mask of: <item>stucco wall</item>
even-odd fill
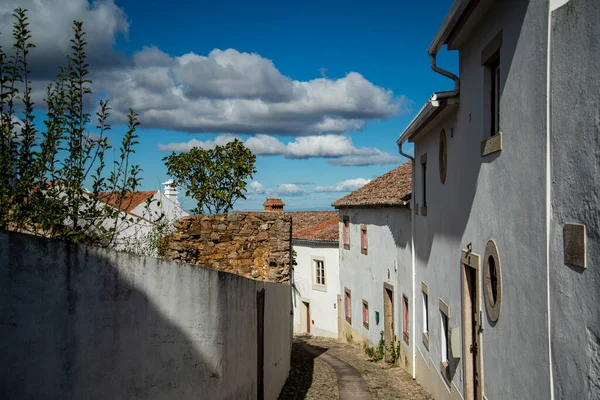
[[[65,243],[16,233],[0,232],[0,351],[3,361],[0,371],[0,398],[88,399],[198,399],[255,399],[257,388],[257,291],[265,288],[264,339],[264,369],[265,399],[276,399],[289,371],[291,338],[290,286],[257,281],[201,267]]]
[[[600,206],[598,197],[600,190],[600,9],[596,0],[572,0],[554,12],[552,32],[551,91],[552,211],[551,234],[551,285],[552,351],[555,392],[555,398],[574,399],[600,399],[600,269]],[[580,223],[587,227],[587,270],[564,264],[563,243],[563,228],[566,223]]]
[[[338,338],[338,320],[337,297],[340,293],[339,270],[339,249],[336,244],[332,245],[304,245],[294,244],[293,248],[296,252],[296,260],[297,264],[293,269],[293,284],[294,332],[299,333],[306,332],[301,321],[303,301],[309,302],[310,318],[315,323],[310,326],[310,333],[317,336]],[[325,263],[325,277],[326,289],[313,289],[314,275],[313,258],[323,259]]]
[[[388,208],[340,208],[340,238],[343,238],[343,218],[348,215],[350,224],[350,250],[344,249],[342,239],[340,243],[340,292],[342,296],[342,307],[344,307],[344,288],[351,289],[351,305],[352,321],[351,325],[344,319],[342,325],[344,329],[343,339],[362,343],[364,338],[372,347],[378,345],[380,338],[380,332],[384,330],[384,282],[393,286],[394,306],[394,332],[398,341],[401,342],[402,358],[399,364],[410,370],[413,338],[409,336],[409,346],[404,342],[402,329],[403,325],[402,302],[403,293],[409,298],[409,308],[412,301],[411,261],[410,234],[411,230],[410,209],[401,207],[392,207]],[[367,225],[368,250],[366,255],[361,253],[361,224]],[[362,300],[367,300],[369,307],[369,329],[363,327]],[[376,323],[375,312],[379,312],[379,324]]]
[[[416,342],[432,372],[429,377],[416,377],[427,389],[446,388],[436,393],[436,398],[450,398],[452,389],[463,393],[463,363],[459,357],[450,361],[453,388],[444,381],[440,373],[441,351],[441,318],[438,299],[443,299],[450,307],[450,328],[461,328],[461,250],[471,243],[473,252],[483,257],[487,241],[493,239],[498,245],[502,270],[503,297],[499,323],[491,327],[484,305],[483,291],[480,291],[483,328],[481,353],[483,358],[483,373],[480,378],[487,398],[513,398],[546,399],[550,396],[546,299],[545,248],[545,129],[546,47],[548,2],[512,0],[494,3],[460,50],[460,104],[455,116],[442,125],[431,128],[430,134],[415,144],[416,167],[414,199],[422,204],[420,156],[427,152],[427,216],[415,215],[415,230],[417,305],[422,301],[420,285],[423,280],[429,287],[429,304],[430,350],[426,349],[421,340]],[[481,51],[502,29],[500,127],[502,134],[502,151],[485,157],[481,157],[481,142],[489,135],[484,126],[484,69],[481,65]],[[447,132],[448,164],[445,184],[441,183],[438,170],[439,133],[443,127]],[[415,323],[419,331],[422,324],[422,312]]]

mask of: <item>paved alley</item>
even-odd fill
[[[427,392],[414,381],[409,374],[397,367],[391,368],[383,362],[373,362],[362,352],[358,349],[333,339],[309,337],[296,337],[293,344],[292,355],[292,366],[290,375],[281,393],[280,400],[297,399],[310,399],[339,400],[354,399],[366,400],[373,399],[395,399],[412,400],[431,399]]]

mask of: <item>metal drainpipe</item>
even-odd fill
[[[460,85],[460,81],[458,76],[452,73],[437,66],[436,59],[437,53],[432,53],[434,54],[430,54],[430,61],[432,70],[440,74],[453,80],[454,82],[454,87],[453,91],[436,94],[438,99],[443,98],[447,98],[455,96],[459,93]]]
[[[414,215],[412,211],[414,208],[414,197],[411,193],[411,206],[410,210],[411,216],[411,261],[412,283],[412,297],[411,306],[412,324],[411,329],[412,331],[411,336],[413,341],[412,352],[412,378],[416,380],[416,322],[415,305],[416,299],[415,278],[416,274],[415,261],[414,238]],[[414,179],[415,166],[414,157],[404,153],[402,148],[403,142],[399,142],[398,145],[399,154],[407,158],[412,161],[412,175]],[[412,191],[414,195],[414,190],[412,190]]]

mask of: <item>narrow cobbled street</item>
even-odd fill
[[[342,400],[349,399],[365,400],[374,399],[395,399],[412,400],[431,399],[430,395],[412,379],[410,375],[397,366],[392,368],[383,362],[373,362],[360,350],[334,339],[300,336],[294,338],[292,353],[292,366],[290,375],[280,395],[280,400],[296,399],[331,400],[338,399]]]

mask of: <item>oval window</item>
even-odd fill
[[[495,325],[499,318],[502,298],[502,286],[500,262],[497,246],[493,240],[489,240],[486,247],[484,258],[484,289],[486,308],[493,326]]]
[[[444,184],[446,179],[447,161],[447,144],[446,133],[444,129],[442,129],[440,134],[439,147],[439,170],[441,183]]]

